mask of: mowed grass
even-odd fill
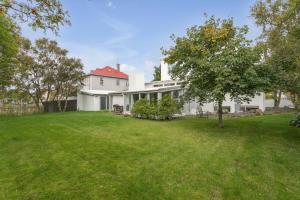
[[[144,199],[255,199],[300,199],[300,129],[288,126],[288,121],[293,118],[293,114],[225,119],[225,129],[217,129],[217,120],[211,119],[186,118],[167,122],[160,122],[141,120],[119,116],[115,116],[109,113],[76,112],[70,113],[46,114],[18,117],[0,117],[0,199]]]

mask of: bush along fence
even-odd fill
[[[182,107],[182,103],[176,101],[176,100],[172,99],[170,95],[166,95],[162,97],[162,99],[158,102],[152,102],[144,98],[135,102],[132,109],[132,115],[137,118],[145,119],[160,120],[168,120],[173,119],[174,115],[174,114],[179,113]]]
[[[291,120],[290,123],[291,126],[295,126],[299,128],[300,128],[300,113],[298,113],[296,117],[296,119]]]

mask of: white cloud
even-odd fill
[[[115,8],[115,6],[112,1],[108,1],[107,3],[107,7],[111,8]]]
[[[126,73],[130,73],[139,71],[138,70],[138,68],[132,65],[126,64],[120,64],[120,67],[121,71],[125,72]]]
[[[73,57],[79,58],[81,59],[83,64],[84,64],[84,69],[87,73],[88,72],[93,69],[109,65],[113,63],[116,63],[117,57],[116,53],[113,51],[109,49],[98,47],[96,47],[92,45],[84,44],[69,42],[60,42],[61,46],[69,50],[69,55]]]
[[[132,27],[128,24],[106,15],[102,15],[101,18],[102,22],[110,28],[115,32],[117,36],[114,36],[105,42],[105,45],[115,45],[120,44],[124,42],[133,38],[134,36],[134,32]]]

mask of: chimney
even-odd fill
[[[120,71],[120,64],[118,62],[117,66],[117,70]]]
[[[161,71],[161,81],[164,81],[171,80],[171,78],[169,74],[169,65],[167,63],[166,64],[162,58],[161,61],[161,65],[160,63]]]

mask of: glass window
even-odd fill
[[[120,80],[118,78],[116,81],[116,85],[119,86],[120,84]]]
[[[174,83],[168,83],[163,86],[174,86],[176,84]]]
[[[162,97],[169,95],[171,95],[171,92],[163,92],[162,95]]]
[[[101,76],[100,78],[100,85],[103,86],[104,84],[103,78]]]
[[[143,99],[147,97],[147,94],[143,93],[141,95],[141,99]]]
[[[157,103],[157,98],[158,100],[157,95],[158,97],[157,93],[150,93],[150,103]]]
[[[133,94],[133,101],[134,103],[139,100],[139,94]]]
[[[179,91],[173,91],[173,98],[175,99],[179,98]]]

